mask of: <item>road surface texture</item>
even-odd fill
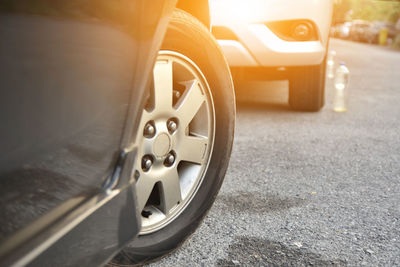
[[[269,266],[273,265],[296,266],[379,266],[400,266],[400,103],[400,52],[374,46],[332,39],[330,49],[337,50],[337,61],[345,61],[350,71],[349,100],[348,112],[335,114],[332,109],[333,90],[331,81],[327,81],[326,105],[320,113],[306,113],[290,111],[286,103],[287,83],[283,82],[262,85],[254,82],[238,88],[239,100],[235,141],[230,166],[223,186],[213,207],[199,229],[181,248],[171,255],[149,266]],[[257,104],[248,102],[262,98]]]

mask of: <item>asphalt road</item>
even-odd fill
[[[199,229],[177,252],[149,266],[254,266],[283,265],[396,266],[400,265],[400,67],[400,52],[374,46],[337,40],[331,40],[331,48],[337,51],[338,61],[345,61],[350,70],[349,104],[347,113],[336,113],[332,111],[333,90],[331,82],[327,81],[327,104],[320,113],[304,113],[291,111],[286,104],[287,90],[285,81],[271,84],[251,83],[240,86],[235,141],[229,169],[220,193],[212,209]]]

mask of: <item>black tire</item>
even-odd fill
[[[325,98],[325,81],[326,59],[319,65],[313,66],[294,67],[290,69],[289,86],[289,103],[291,107],[295,110],[302,111],[318,111],[324,106]]]
[[[215,141],[208,168],[199,189],[183,212],[172,222],[157,232],[139,236],[116,256],[109,265],[114,266],[127,266],[145,263],[156,259],[167,254],[176,249],[195,231],[212,205],[221,186],[228,166],[233,140],[235,117],[235,101],[232,81],[229,68],[221,51],[206,27],[189,14],[177,8],[172,17],[161,50],[168,50],[178,52],[191,59],[201,69],[211,89],[211,93],[214,101],[215,117]]]

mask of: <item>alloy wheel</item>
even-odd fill
[[[141,235],[152,233],[163,228],[174,220],[188,205],[193,198],[201,184],[208,167],[214,142],[215,124],[215,115],[213,101],[209,86],[203,74],[193,61],[179,53],[171,51],[159,51],[153,72],[154,80],[148,103],[143,111],[140,123],[137,144],[139,143],[135,174],[138,179],[136,184],[138,200],[138,206],[142,216],[142,224]]]

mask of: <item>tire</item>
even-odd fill
[[[325,98],[325,79],[326,61],[326,57],[320,65],[312,66],[295,67],[290,70],[289,85],[289,104],[294,110],[303,111],[311,111],[315,112],[320,110],[324,106]]]
[[[148,217],[142,217],[142,230],[138,237],[118,254],[108,265],[115,266],[127,266],[141,264],[152,261],[171,252],[179,247],[197,228],[212,205],[221,186],[228,166],[233,140],[235,120],[235,103],[233,85],[228,65],[216,42],[206,28],[191,15],[181,10],[176,9],[169,24],[165,38],[160,51],[154,71],[154,88],[153,95],[158,94],[157,83],[158,65],[172,60],[174,89],[180,85],[176,83],[175,70],[180,76],[179,69],[185,69],[186,63],[189,70],[194,66],[194,71],[199,71],[199,81],[204,84],[207,89],[202,91],[207,98],[204,103],[206,112],[200,111],[196,114],[188,129],[191,131],[193,121],[197,119],[201,114],[213,114],[213,116],[205,116],[201,121],[206,118],[211,119],[214,123],[208,123],[208,132],[212,132],[213,140],[212,146],[207,145],[203,154],[209,155],[201,166],[197,177],[201,177],[194,192],[184,206],[180,206],[183,202],[178,201],[175,208],[167,214],[176,214],[172,217],[165,216],[165,223],[150,219],[153,214]],[[153,134],[153,131],[146,132],[149,123],[141,123],[137,134],[148,133]],[[177,116],[174,122],[178,125],[171,128],[175,129],[185,120]],[[146,169],[146,165],[142,163],[142,171],[144,175],[150,175],[151,171]],[[185,86],[179,94],[183,97],[189,95]],[[154,192],[154,187],[150,197],[143,210],[154,207],[148,204]],[[139,183],[142,176],[137,180],[137,194],[141,194]],[[173,156],[178,160],[180,152],[178,147]],[[163,182],[156,192],[164,190],[164,185]],[[156,129],[159,125],[156,118],[153,122]],[[175,103],[182,102],[180,97]],[[166,201],[161,207],[168,206]],[[158,105],[150,104],[153,108]],[[149,215],[142,212],[142,216]],[[179,166],[176,162],[179,175]],[[211,140],[210,135],[207,140]],[[175,211],[182,207],[180,211]]]

